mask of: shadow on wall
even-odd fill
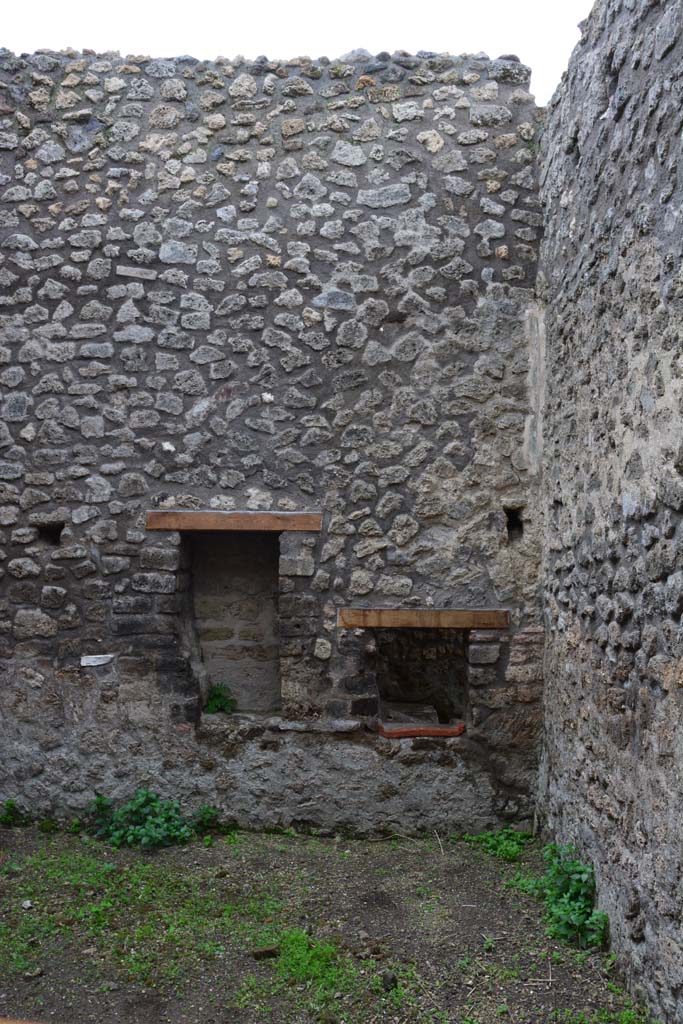
[[[375,634],[375,671],[380,700],[380,717],[385,721],[425,722],[447,724],[465,718],[466,666],[464,648],[464,631],[433,629],[412,629],[408,630],[378,630]]]
[[[278,711],[281,705],[280,686],[278,591],[279,534],[266,532],[218,533],[200,533],[184,536],[190,558],[192,585],[192,607],[201,657],[210,686],[223,686],[233,694],[239,711],[266,713]]]

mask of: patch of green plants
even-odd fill
[[[40,819],[38,823],[38,830],[43,834],[53,834],[59,831],[60,827],[58,822],[51,818]]]
[[[241,1009],[250,1009],[258,1013],[262,1018],[271,1013],[270,1001],[278,994],[278,983],[271,980],[261,979],[250,973],[235,992],[234,1001],[235,1006]]]
[[[545,915],[549,926],[548,931],[550,936],[581,948],[601,948],[606,945],[609,933],[609,921],[607,915],[595,908],[596,889],[593,868],[580,861],[574,847],[550,844],[543,850],[546,870],[542,880]]]
[[[472,845],[480,848],[490,855],[508,862],[515,862],[519,861],[526,845],[532,841],[533,837],[530,833],[520,831],[510,828],[506,828],[498,830],[489,831],[474,835],[466,834],[460,837],[453,837],[454,841],[462,840]]]
[[[614,1011],[610,1010],[600,1010],[591,1012],[566,1010],[554,1011],[550,1018],[553,1024],[656,1024],[645,1011],[633,1006]]]
[[[99,951],[92,968],[102,957],[110,970],[118,968],[125,977],[143,983],[179,983],[206,960],[222,954],[226,937],[216,910],[216,897],[199,876],[160,866],[146,860],[123,866],[106,860],[106,849],[92,842],[92,853],[46,848],[14,865],[3,865],[2,871],[6,917],[0,925],[0,977],[29,972],[43,965],[55,940],[92,945]],[[50,897],[59,892],[58,908]],[[21,907],[27,899],[32,905],[29,910]]]
[[[196,836],[204,836],[219,827],[219,810],[208,805],[202,805],[195,814],[188,818],[183,815],[178,801],[163,799],[157,794],[147,789],[138,789],[131,800],[116,808],[111,800],[101,795],[96,796],[88,811],[92,833],[97,837],[106,840],[116,847],[138,847],[149,849],[184,844]]]
[[[235,1006],[258,1012],[262,1017],[274,1011],[274,1001],[284,998],[290,1003],[292,1012],[304,1010],[316,1016],[326,1012],[355,1023],[378,1020],[378,1002],[382,1008],[401,1011],[414,1024],[447,1024],[450,1017],[432,1005],[425,1006],[423,994],[426,987],[413,965],[385,963],[381,974],[370,974],[358,965],[354,958],[330,940],[316,938],[300,927],[287,927],[288,905],[269,893],[260,892],[224,907],[222,918],[243,949],[271,947],[277,952],[273,958],[264,960],[258,974],[250,974],[235,993]],[[387,974],[392,980],[391,986],[386,985]]]
[[[276,972],[283,981],[291,985],[303,985],[314,1005],[324,1005],[333,1001],[337,995],[347,992],[353,987],[357,977],[357,969],[350,959],[342,956],[334,943],[314,939],[300,928],[292,928],[281,933],[278,938],[280,954],[276,961]]]
[[[238,856],[241,848],[245,840],[245,835],[232,828],[227,830],[226,829],[222,842],[229,847],[230,851],[234,856]]]
[[[0,826],[9,828],[16,827],[22,827],[29,824],[30,820],[29,816],[21,809],[17,802],[11,799],[6,799],[0,808]]]
[[[193,827],[181,814],[179,802],[174,800],[165,800],[148,789],[138,789],[131,800],[114,809],[111,801],[98,796],[92,808],[96,823],[95,835],[106,840],[116,847],[127,846],[132,847],[137,846],[147,849],[182,844],[190,840],[195,834]]]
[[[48,941],[57,931],[56,923],[52,918],[42,919],[25,913],[21,918],[8,924],[0,923],[0,966],[2,973],[8,976],[14,973],[20,974],[29,972],[37,968],[36,951],[42,943]]]
[[[218,830],[220,823],[220,813],[218,809],[210,805],[201,805],[198,809],[192,816],[190,820],[191,826],[193,830],[197,835],[204,836],[208,833]]]
[[[542,895],[541,890],[541,878],[530,874],[524,871],[518,871],[504,883],[506,888],[511,888],[529,895],[538,896]]]
[[[228,688],[221,684],[217,684],[210,687],[203,710],[205,714],[227,713],[231,713],[235,711],[238,703]]]
[[[592,867],[583,863],[573,847],[548,844],[544,849],[545,872],[540,878],[521,873],[516,874],[509,882],[508,886],[541,898],[545,906],[544,916],[548,925],[548,935],[584,950],[604,947],[607,943],[609,934],[609,920],[607,915],[595,908],[596,891],[594,873]]]

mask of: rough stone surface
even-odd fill
[[[123,797],[141,782],[196,803],[216,803],[237,823],[376,830],[475,829],[529,817],[534,803],[544,629],[538,585],[542,548],[546,694],[540,809],[555,837],[575,843],[596,868],[601,904],[610,914],[614,947],[631,965],[631,982],[665,1024],[683,1019],[681,851],[683,732],[683,449],[681,441],[683,194],[681,179],[683,8],[681,0],[598,0],[549,113],[541,145],[542,205],[535,184],[540,116],[528,91],[529,70],[514,57],[350,53],[337,61],[195,61],[70,53],[0,54],[0,796],[21,798],[37,811],[82,810],[96,790]],[[270,538],[270,584],[238,585],[241,557],[211,557],[210,541],[145,531],[146,508],[322,512],[322,531]],[[510,630],[471,630],[451,641],[337,629],[337,609],[345,607],[508,607]],[[201,714],[208,686],[238,662],[240,632],[269,666],[268,698],[259,716]],[[460,739],[388,741],[373,734],[381,701],[464,715],[468,729]],[[237,700],[246,708],[257,694],[245,671],[233,676]],[[545,235],[538,291],[535,270],[542,229]],[[267,595],[277,577],[277,623]],[[259,538],[244,538],[241,562]]]
[[[560,839],[574,841],[596,868],[601,905],[610,915],[613,946],[630,966],[630,983],[650,1001],[655,1019],[675,1024],[683,1020],[683,964],[681,858],[683,731],[683,450],[681,446],[683,193],[680,168],[682,116],[683,11],[680,3],[601,1],[585,25],[566,77],[553,102],[543,140],[545,235],[543,263],[547,309],[546,454],[545,470],[546,738],[541,798],[551,829]]]
[[[0,796],[22,796],[34,806],[80,806],[93,791],[147,781],[199,800],[223,792],[241,820],[269,822],[267,787],[281,816],[292,815],[306,788],[311,820],[330,821],[324,802],[346,801],[344,821],[460,824],[529,817],[540,720],[540,538],[531,368],[537,359],[535,333],[529,329],[540,226],[532,157],[539,116],[528,90],[529,70],[515,60],[403,54],[314,62],[162,60],[76,53],[16,55],[0,50],[0,491],[2,715]],[[339,606],[510,608],[511,630],[475,641],[497,652],[489,663],[466,662],[468,740],[451,750],[436,739],[419,748],[426,784],[410,781],[409,758],[367,736],[349,745],[333,731],[317,732],[294,753],[243,733],[209,753],[201,711],[208,684],[226,667],[230,644],[209,651],[211,626],[193,611],[202,600],[185,538],[145,530],[146,508],[321,511],[321,534],[281,534],[277,556],[280,702],[285,719],[308,723],[355,719],[371,727],[380,703],[369,634],[336,628]],[[402,766],[391,816],[368,781],[378,760],[377,780]],[[523,508],[524,537],[508,537],[505,509]],[[465,776],[481,789],[479,807],[458,788]],[[115,656],[102,667],[87,660],[104,653]]]

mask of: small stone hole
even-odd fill
[[[42,524],[37,527],[38,533],[38,539],[43,541],[51,545],[58,546],[61,541],[61,536],[66,524],[63,522],[54,522]]]
[[[505,509],[508,543],[514,543],[518,541],[523,537],[524,527],[522,516],[522,508],[518,507],[506,507]]]

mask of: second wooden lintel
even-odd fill
[[[201,510],[176,510],[149,510],[146,515],[146,529],[151,530],[174,531],[268,531],[272,532],[293,531],[316,532],[321,531],[322,517],[321,513],[309,512],[233,511]]]
[[[394,629],[418,628],[463,629],[506,629],[509,625],[509,611],[505,609],[437,609],[339,608],[338,612],[337,625],[342,628],[365,628]]]

